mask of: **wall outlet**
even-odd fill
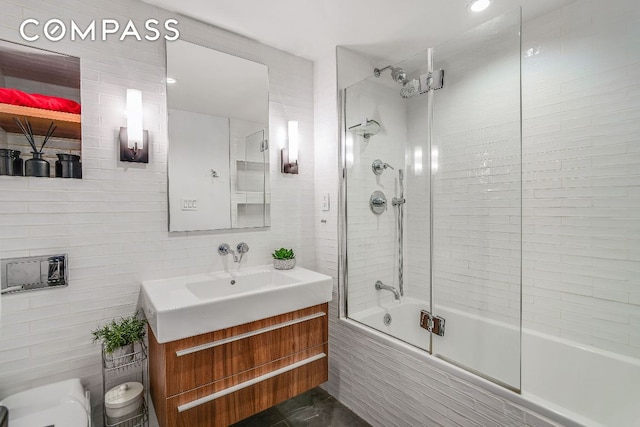
[[[325,193],[324,195],[323,193],[322,204],[322,211],[329,211],[330,209],[330,193]]]
[[[182,209],[182,211],[197,211],[198,209],[198,203],[197,199],[182,199],[181,203]]]

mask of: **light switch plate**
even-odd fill
[[[322,204],[322,210],[325,211],[329,211],[330,209],[330,193],[325,193],[324,195],[323,193]]]
[[[182,211],[197,211],[198,209],[198,203],[197,199],[182,199],[181,202],[181,207]]]

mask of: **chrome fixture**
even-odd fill
[[[440,336],[444,336],[445,330],[445,319],[439,316],[434,316],[429,312],[421,309],[420,318],[420,327],[430,332]]]
[[[404,296],[403,267],[404,267],[403,252],[404,231],[403,224],[403,206],[406,202],[404,195],[404,174],[402,169],[399,169],[398,174],[400,192],[399,197],[394,197],[392,200],[392,205],[398,208],[397,224],[398,246],[398,277],[399,291],[402,296]]]
[[[386,285],[382,282],[379,280],[375,282],[375,289],[378,290],[387,290],[393,293],[394,295],[394,299],[396,300],[400,300],[400,294],[396,288],[392,286]]]
[[[432,90],[438,90],[444,88],[444,70],[440,69],[420,76],[420,94],[425,93]]]
[[[383,318],[383,321],[384,325],[389,326],[391,324],[392,320],[392,318],[390,314],[388,313],[386,313]]]
[[[238,254],[240,254],[240,256],[238,261],[240,264],[245,253],[247,253],[249,251],[249,247],[247,243],[243,242],[239,242],[241,243],[238,243],[236,249]],[[234,260],[235,262],[235,257]]]
[[[444,77],[444,70],[439,70],[421,75],[419,79],[408,79],[405,71],[401,68],[389,65],[383,68],[374,68],[374,76],[379,77],[384,70],[391,69],[391,76],[394,81],[403,85],[400,91],[400,95],[404,98],[410,98],[418,93],[422,94],[430,91],[440,89],[443,87]]]
[[[63,287],[68,285],[68,263],[66,254],[60,254],[58,255],[15,258],[3,259],[0,265],[1,275],[1,294],[5,294],[42,289],[49,289],[53,287]]]
[[[394,67],[390,65],[382,68],[374,68],[374,76],[378,78],[384,70],[391,69],[391,76],[394,81],[401,84],[405,83],[407,77],[406,73],[403,69],[399,67]]]
[[[384,193],[380,191],[375,191],[371,194],[370,201],[370,208],[372,212],[378,215],[382,214],[387,208],[387,201],[386,197]]]
[[[372,166],[372,170],[375,175],[381,175],[385,169],[389,168],[393,170],[394,168],[389,164],[379,159],[377,159],[373,161]]]
[[[242,261],[243,255],[249,251],[249,246],[244,242],[237,244],[236,251],[232,250],[228,244],[224,243],[220,244],[218,248],[218,255],[225,256],[231,254],[233,257],[234,262],[240,263]]]
[[[357,124],[353,126],[349,127],[349,131],[354,134],[363,136],[367,140],[372,136],[376,135],[382,129],[378,121],[365,118],[362,123]]]

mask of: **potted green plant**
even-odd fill
[[[105,366],[110,368],[133,361],[134,343],[142,341],[146,333],[146,320],[139,317],[137,312],[130,317],[123,317],[116,321],[115,319],[108,324],[102,327],[92,331],[93,337],[93,342],[101,341],[104,350]]]
[[[281,248],[274,251],[272,255],[274,262],[274,268],[281,270],[286,270],[294,268],[296,263],[295,254],[292,249]]]

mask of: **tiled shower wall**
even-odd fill
[[[433,216],[433,293],[434,313],[441,306],[458,309],[465,313],[514,325],[520,325],[521,197],[520,165],[521,161],[520,130],[520,13],[514,11],[485,23],[433,49],[434,69],[444,69],[446,83],[442,89],[434,92],[432,142],[434,172],[432,190]],[[519,339],[512,343],[513,354],[519,354]]]
[[[368,138],[348,132],[347,144],[349,200],[347,212],[349,225],[348,242],[350,250],[349,265],[349,312],[354,313],[394,300],[389,291],[376,291],[374,285],[377,280],[398,288],[397,262],[398,244],[396,228],[397,208],[392,206],[392,198],[399,196],[398,170],[404,167],[404,148],[407,137],[407,125],[404,100],[400,97],[397,86],[390,80],[369,79],[353,86],[346,91],[347,103],[346,124],[347,128],[362,126],[365,119],[373,119],[380,123],[381,128],[379,133]],[[370,210],[369,201],[373,191],[381,191],[387,198],[387,207],[379,216]],[[372,170],[372,162],[377,159],[390,164],[394,169],[388,168],[380,175],[375,175]],[[389,78],[385,75],[380,78]]]
[[[631,0],[577,2],[524,24],[523,35],[523,326],[640,359],[640,82],[640,3]]]
[[[640,260],[637,255],[640,238],[640,94],[636,76],[640,73],[640,48],[637,42],[640,25],[640,5],[630,0],[576,2],[556,11],[524,23],[522,56],[523,92],[523,308],[524,326],[622,354],[639,357],[640,305]],[[522,408],[512,411],[510,402],[483,390],[470,389],[460,380],[361,335],[335,320],[330,329],[332,345],[329,391],[374,425],[413,425],[431,419],[443,425],[538,425],[549,425]],[[337,130],[336,98],[327,88],[336,86],[334,56],[329,54],[315,66],[316,152],[331,146],[338,153]],[[327,261],[331,250],[338,254],[338,233],[329,238],[325,230],[317,229],[323,242],[316,247],[325,255],[315,263],[318,269],[337,278],[336,265]],[[317,156],[317,170],[336,170],[334,183],[325,180],[316,186],[319,191],[338,191],[337,157]],[[478,411],[487,414],[488,401],[496,410],[490,414],[492,421],[478,420]],[[425,406],[425,399],[444,405],[439,409]],[[387,404],[381,405],[378,395],[383,388]],[[390,383],[403,383],[402,390],[388,387]],[[422,396],[415,403],[409,396]]]
[[[40,47],[81,57],[83,121],[83,180],[0,177],[0,258],[61,253],[69,253],[70,283],[68,288],[2,297],[0,324],[0,397],[34,386],[74,376],[80,377],[92,393],[95,407],[101,400],[101,383],[99,345],[91,343],[91,330],[113,318],[135,312],[141,280],[224,269],[226,265],[215,250],[219,243],[247,242],[251,248],[242,264],[246,266],[268,264],[274,247],[293,246],[301,266],[313,267],[315,257],[313,205],[314,168],[313,137],[313,64],[309,61],[193,20],[178,16],[181,38],[269,65],[272,202],[271,229],[262,231],[167,233],[167,142],[165,89],[162,82],[165,75],[165,50],[163,42],[131,41],[63,41],[55,43],[34,43]],[[34,17],[43,21],[56,17],[68,23],[72,18],[83,27],[92,19],[116,18],[123,22],[132,17],[140,29],[147,18],[167,19],[175,15],[134,0],[102,1],[80,1],[4,0],[0,13],[0,38],[20,42],[18,28],[24,18]],[[151,137],[150,163],[146,165],[119,163],[116,148],[118,127],[125,125],[124,108],[127,87],[143,90],[144,124]],[[300,128],[300,175],[284,176],[279,173],[278,149],[286,133],[286,120],[298,120]]]

